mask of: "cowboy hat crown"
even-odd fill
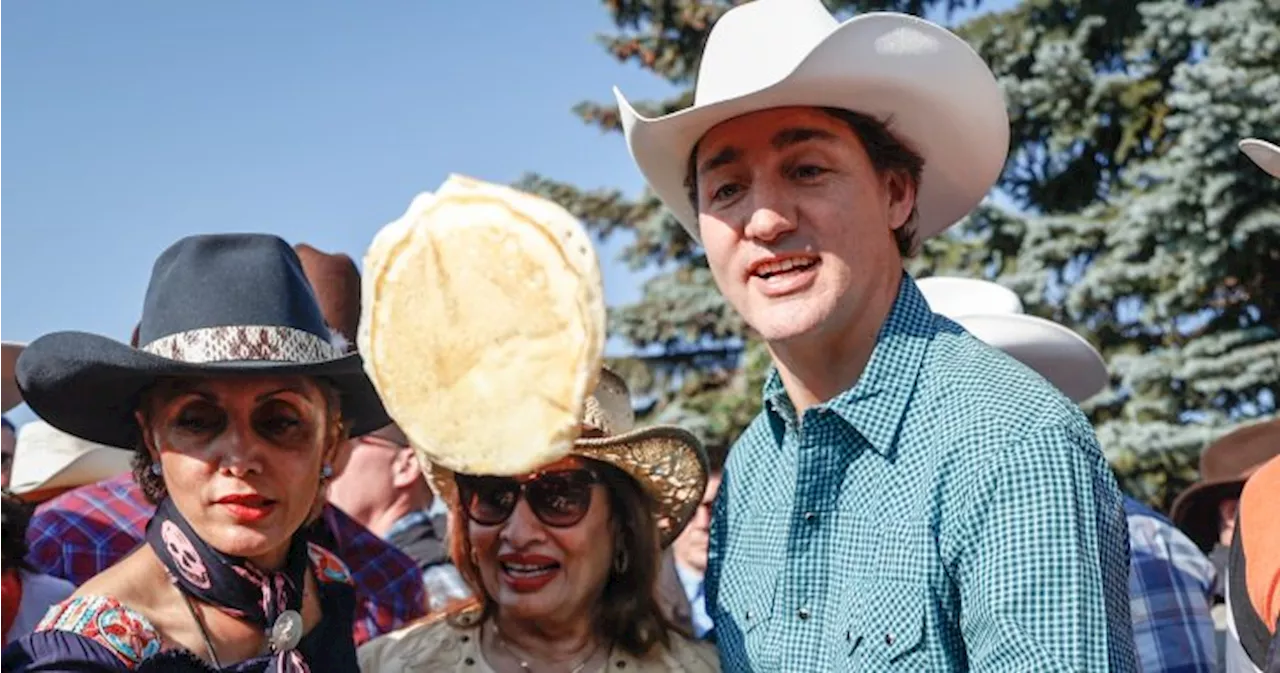
[[[316,376],[330,380],[341,393],[343,414],[355,434],[367,433],[389,422],[375,391],[363,373],[359,354],[348,354],[334,341],[295,251],[279,237],[262,234],[218,234],[185,237],[163,252],[155,263],[145,297],[137,348],[97,335],[80,332],[57,332],[31,342],[17,361],[17,378],[27,403],[45,421],[73,435],[110,446],[133,448],[137,442],[137,429],[133,414],[142,391],[160,376],[198,376],[243,374]]]
[[[866,13],[840,24],[818,0],[758,0],[730,9],[713,25],[700,63],[693,107],[656,118],[643,118],[615,86],[614,90],[629,151],[653,191],[694,239],[700,241],[696,205],[690,201],[685,185],[690,157],[702,136],[717,124],[750,112],[786,106],[830,107],[861,113],[886,122],[894,135],[925,159],[918,193],[916,230],[921,239],[940,233],[972,210],[996,181],[1007,157],[1009,125],[1003,96],[989,68],[965,42],[945,28],[916,17],[895,13]]]
[[[317,340],[328,345],[331,334],[297,255],[286,242],[275,236],[257,234],[201,235],[184,238],[163,252],[157,260],[146,292],[139,330],[139,345],[145,350],[155,350],[157,341],[183,335],[186,342],[195,344],[203,331],[229,327],[236,329],[254,325],[269,328],[276,336],[302,342]],[[284,354],[265,349],[245,349],[231,354],[243,361],[270,361]]]
[[[1025,313],[1021,300],[1012,290],[991,281],[970,278],[930,276],[917,281],[918,288],[933,311],[954,321],[979,340],[1009,355],[1040,375],[1075,403],[1082,402],[1106,388],[1109,378],[1105,362],[1095,347],[1086,339],[1063,325]]]

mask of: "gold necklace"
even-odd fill
[[[533,671],[528,661],[531,657],[515,648],[507,643],[496,623],[493,623],[493,631],[500,647],[516,660],[522,671]],[[574,667],[570,669],[570,673],[582,673],[589,661],[598,653],[601,644],[598,640],[596,644],[584,659]]]

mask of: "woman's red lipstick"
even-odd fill
[[[234,519],[245,522],[252,522],[260,520],[269,515],[274,509],[277,502],[256,494],[235,494],[222,497],[215,503],[222,506],[231,514]]]

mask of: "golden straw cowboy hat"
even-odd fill
[[[1280,147],[1270,142],[1254,138],[1250,138],[1241,141],[1238,145],[1239,149],[1264,171],[1274,177],[1280,178]]]
[[[683,530],[699,505],[707,483],[707,459],[700,441],[690,432],[675,426],[654,426],[635,429],[635,418],[628,387],[618,374],[604,368],[595,390],[586,402],[582,428],[601,432],[604,436],[577,439],[570,454],[608,464],[631,476],[652,499],[662,547],[666,548]],[[426,473],[436,492],[456,511],[457,495],[454,472],[432,464]]]
[[[933,311],[954,321],[979,340],[1006,353],[1042,376],[1073,401],[1078,403],[1091,397],[1105,388],[1108,382],[1108,372],[1102,357],[1088,341],[1063,325],[1024,313],[1021,301],[1014,292],[996,283],[980,279],[932,276],[917,281],[918,287]]]
[[[729,9],[712,27],[700,63],[692,107],[656,118],[642,117],[615,86],[614,91],[629,151],[650,187],[695,241],[700,240],[697,210],[685,186],[691,156],[703,135],[722,122],[756,111],[789,106],[828,107],[860,113],[887,123],[890,132],[924,159],[914,227],[920,240],[942,233],[977,206],[999,177],[1008,152],[1009,124],[1005,100],[994,76],[980,56],[960,38],[941,26],[903,13],[869,12],[840,23],[819,0],[758,0]]]

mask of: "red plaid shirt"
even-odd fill
[[[29,561],[38,571],[68,580],[78,586],[125,557],[144,541],[145,527],[155,510],[129,474],[71,490],[39,506],[28,528]],[[350,568],[357,595],[354,636],[357,647],[371,638],[396,629],[426,614],[427,603],[421,574],[413,560],[332,505],[327,505],[323,515],[325,533],[316,542],[336,553]]]

